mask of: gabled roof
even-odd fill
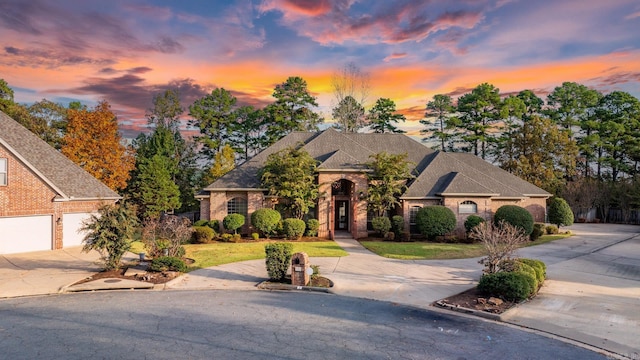
[[[471,154],[435,152],[422,144],[403,134],[378,134],[342,133],[330,128],[318,133],[295,132],[288,135],[270,147],[208,186],[203,190],[245,190],[252,189],[259,190],[260,186],[259,172],[263,167],[268,156],[287,147],[299,145],[319,162],[318,171],[362,171],[372,155],[382,152],[393,154],[408,154],[407,160],[414,164],[417,177],[409,183],[407,191],[401,198],[412,199],[437,198],[443,196],[482,196],[504,198],[521,198],[533,196],[547,197],[551,194]]]
[[[409,186],[402,198],[422,198],[437,197],[445,195],[454,196],[488,196],[506,198],[522,198],[532,196],[549,197],[549,193],[471,154],[463,153],[451,153],[437,152],[429,158],[423,171]]]
[[[286,148],[301,143],[303,149],[319,162],[318,171],[343,171],[364,170],[366,162],[370,161],[370,156],[384,151],[388,153],[397,154],[407,153],[409,162],[413,162],[419,172],[424,166],[424,157],[434,151],[403,134],[369,134],[347,133],[338,132],[332,127],[318,133],[300,132],[293,132],[208,186],[203,190],[244,189],[259,189],[260,185],[258,174],[269,155]]]
[[[121,198],[119,195],[30,131],[0,110],[0,144],[16,157],[28,168],[32,171],[57,194],[58,199],[67,200],[106,199],[112,200]]]

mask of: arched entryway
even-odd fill
[[[354,183],[346,179],[341,179],[332,183],[331,188],[331,194],[333,213],[332,211],[333,221],[333,228],[334,232],[351,232],[353,224],[353,195]]]

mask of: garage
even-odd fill
[[[7,217],[0,217],[0,254],[7,254],[36,251],[51,250],[53,234],[52,227],[52,215],[43,215],[41,216]]]
[[[91,213],[71,213],[67,214],[63,214],[62,218],[63,224],[63,248],[74,246],[81,246],[85,235],[85,232],[80,231],[83,225],[83,221],[91,216]]]

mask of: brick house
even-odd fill
[[[56,249],[80,245],[84,235],[78,231],[83,220],[105,203],[114,203],[121,198],[120,196],[27,129],[0,111],[0,254],[4,254]]]
[[[266,197],[266,190],[261,188],[258,173],[269,155],[291,146],[300,146],[318,161],[317,175],[321,194],[316,207],[310,215],[320,221],[319,237],[332,237],[336,231],[349,232],[355,238],[367,237],[371,215],[367,213],[366,195],[368,186],[366,174],[368,170],[364,164],[370,160],[370,156],[382,152],[408,155],[408,161],[414,164],[415,179],[408,183],[408,188],[400,198],[401,205],[392,213],[404,216],[405,229],[414,229],[415,215],[420,208],[427,205],[443,205],[449,207],[456,215],[458,220],[456,232],[464,232],[464,222],[469,215],[476,214],[488,220],[501,205],[512,204],[526,208],[538,222],[544,221],[546,213],[546,200],[551,194],[473,155],[465,153],[446,153],[432,150],[404,134],[376,134],[342,133],[330,128],[319,133],[293,132],[262,152],[203,189],[197,197],[201,202],[200,210],[201,219],[223,219],[228,213],[241,213],[247,217],[255,210],[264,207],[272,207],[277,200]],[[246,223],[243,232],[254,231]]]

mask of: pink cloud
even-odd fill
[[[383,59],[384,62],[388,62],[394,60],[401,59],[407,57],[407,53],[405,52],[401,53],[393,53],[389,55]]]
[[[447,11],[439,14],[428,8],[429,3],[421,2],[387,3],[372,9],[370,14],[353,14],[352,6],[354,2],[344,0],[331,3],[323,2],[317,4],[315,8],[304,7],[300,5],[308,5],[310,1],[298,1],[292,4],[290,0],[271,0],[264,3],[259,8],[262,12],[273,11],[282,13],[282,24],[323,45],[336,44],[342,44],[349,42],[370,44],[383,43],[391,44],[412,41],[421,41],[437,31],[453,28],[461,28],[468,29],[473,28],[484,18],[480,11]]]

